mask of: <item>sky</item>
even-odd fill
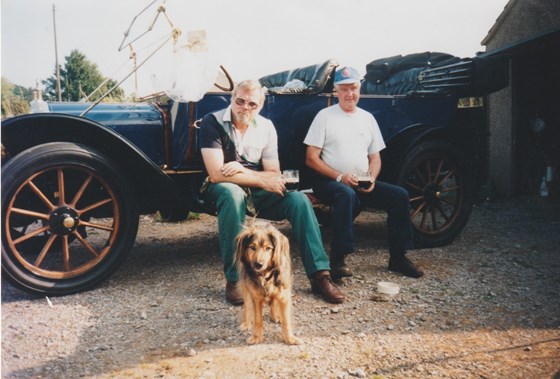
[[[120,82],[133,68],[129,47],[119,50],[122,43],[127,44],[153,26],[151,30],[132,44],[140,64],[171,34],[172,26],[179,29],[183,39],[190,31],[205,30],[208,51],[203,61],[225,66],[235,81],[252,78],[335,59],[342,65],[354,66],[364,75],[367,62],[399,54],[403,55],[427,51],[448,53],[461,57],[471,57],[486,48],[480,44],[509,0],[156,0],[1,0],[1,75],[15,84],[31,87],[54,74],[55,60],[55,44],[53,20],[53,5],[55,10],[58,61],[62,66],[72,50],[77,49],[106,76]],[[174,69],[184,72],[189,66],[173,66],[173,44],[169,41],[138,70],[136,85],[133,75],[121,85],[127,94],[135,92],[140,96],[162,90],[154,85],[154,74],[163,83]],[[155,19],[159,5],[164,5],[169,22],[162,13]],[[134,18],[134,23],[126,40],[124,35]]]

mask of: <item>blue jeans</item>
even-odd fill
[[[374,190],[368,194],[361,193],[346,185],[323,177],[316,177],[313,186],[314,195],[323,202],[331,206],[333,211],[332,228],[331,259],[340,258],[354,251],[354,242],[353,221],[365,207],[371,207],[387,211],[388,242],[390,258],[401,258],[406,251],[414,248],[412,226],[410,218],[410,205],[408,192],[402,187],[383,182],[377,181]]]
[[[324,249],[318,223],[310,201],[304,193],[298,192],[288,192],[283,197],[261,189],[251,188],[250,193],[258,217],[276,221],[288,219],[292,226],[292,230],[299,247],[299,250],[307,276],[310,278],[315,271],[330,270],[329,259]],[[236,237],[240,232],[245,219],[247,210],[248,194],[242,187],[231,183],[220,183],[214,184],[210,183],[203,194],[204,200],[215,207],[218,213],[219,243],[226,279],[230,281],[238,281],[238,274],[234,262],[236,246]]]

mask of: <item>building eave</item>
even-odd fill
[[[510,13],[513,8],[519,0],[511,0],[505,5],[503,10],[496,20],[494,24],[488,32],[485,38],[481,41],[481,45],[486,46],[495,35],[498,30]]]

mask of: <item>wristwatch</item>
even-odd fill
[[[342,180],[343,174],[341,174],[337,176],[336,181],[337,182],[341,182]]]

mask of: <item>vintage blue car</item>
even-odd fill
[[[30,114],[4,120],[1,127],[2,157],[2,277],[26,291],[49,295],[63,295],[90,289],[108,277],[123,261],[135,241],[140,215],[159,211],[163,219],[177,221],[186,218],[189,212],[213,212],[198,197],[202,180],[202,164],[198,142],[198,121],[207,113],[226,107],[230,101],[231,79],[229,89],[208,93],[199,102],[179,103],[160,97],[139,103],[101,103],[90,109],[90,103],[49,103],[49,113]],[[422,247],[439,246],[452,242],[460,233],[469,219],[486,146],[486,132],[483,109],[478,101],[459,101],[462,97],[482,94],[491,90],[474,86],[477,63],[474,59],[448,61],[440,59],[437,65],[427,60],[409,67],[396,56],[371,65],[363,82],[360,106],[373,114],[380,125],[387,147],[383,154],[383,179],[403,186],[409,190],[416,242]],[[302,170],[300,190],[309,189],[308,173],[304,165],[304,146],[302,141],[313,118],[319,110],[334,103],[332,79],[337,62],[331,60],[320,64],[275,74],[259,79],[269,90],[262,114],[272,120],[278,131],[281,169],[296,168]],[[329,223],[322,206],[316,206],[320,222]],[[401,72],[401,79],[391,77],[391,70]],[[287,85],[296,81],[300,86]]]

